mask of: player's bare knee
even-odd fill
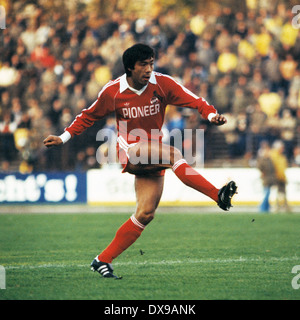
[[[135,216],[138,221],[144,225],[146,225],[150,223],[154,218],[155,212],[156,211],[151,209],[149,210],[143,209],[139,209],[138,211],[137,209]]]

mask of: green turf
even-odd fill
[[[90,271],[89,265],[95,255],[110,242],[116,230],[130,215],[122,214],[28,214],[0,215],[0,265],[4,266],[6,271],[6,289],[0,290],[0,300],[15,299],[53,299],[142,300],[184,300],[221,299],[300,300],[300,290],[293,289],[291,283],[294,276],[291,272],[293,266],[300,265],[300,243],[299,238],[300,214],[272,214],[268,215],[223,213],[219,214],[169,214],[158,213],[156,217],[133,246],[114,261],[115,273],[123,276],[123,280],[102,279],[99,274]]]

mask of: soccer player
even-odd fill
[[[99,93],[96,101],[88,108],[83,110],[60,136],[49,135],[44,141],[46,147],[56,146],[65,143],[74,136],[80,134],[98,120],[113,112],[116,116],[118,133],[117,146],[119,159],[123,167],[123,171],[135,175],[136,211],[117,231],[113,240],[91,263],[92,270],[97,271],[104,277],[119,279],[113,272],[111,262],[137,240],[145,228],[152,220],[161,198],[163,189],[165,169],[171,168],[177,177],[188,186],[204,194],[214,200],[222,210],[228,211],[231,206],[231,199],[237,188],[235,182],[231,181],[220,189],[214,186],[189,165],[177,148],[162,143],[160,133],[164,120],[166,105],[173,105],[197,109],[204,119],[217,126],[225,124],[228,120],[222,115],[218,114],[215,108],[204,99],[198,97],[169,76],[154,72],[154,50],[147,45],[139,43],[127,49],[123,54],[123,62],[125,70],[125,74],[105,85]],[[154,164],[153,159],[157,159]]]

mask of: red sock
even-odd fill
[[[218,202],[218,191],[220,191],[216,188],[208,181],[195,170],[187,164],[186,160],[182,159],[180,160],[179,160],[174,164],[172,168],[177,177],[185,184],[190,187],[206,195],[215,201]]]
[[[98,256],[98,260],[106,263],[110,263],[131,245],[138,239],[145,227],[132,215],[130,219],[129,219],[118,229],[114,238],[107,248]]]

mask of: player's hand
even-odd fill
[[[224,124],[227,123],[227,120],[224,115],[217,114],[217,115],[212,118],[211,121],[212,124],[219,126]]]
[[[60,137],[52,135],[49,135],[43,142],[46,147],[48,148],[53,146],[57,146],[63,143],[62,139]]]

